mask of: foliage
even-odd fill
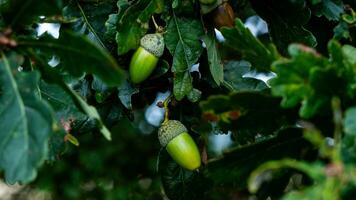
[[[356,191],[356,46],[356,4],[350,0],[246,0],[229,2],[235,13],[234,26],[214,30],[213,13],[201,14],[225,1],[220,0],[204,8],[197,0],[65,0],[37,1],[1,0],[0,5],[0,174],[8,184],[20,183],[49,192],[53,199],[259,199],[350,199]],[[185,170],[172,160],[157,139],[157,129],[163,118],[162,96],[172,98],[164,104],[169,118],[179,120],[185,125],[199,146],[203,165],[198,171]],[[127,74],[132,55],[140,44],[140,37],[157,31],[163,34],[166,48],[155,70],[148,79],[139,84],[133,84]],[[268,33],[259,34],[245,25],[252,15],[267,23]],[[58,34],[40,33],[44,25],[60,26]],[[214,146],[222,138],[229,138],[229,146],[220,151]],[[270,80],[261,80],[261,76]]]

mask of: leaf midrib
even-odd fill
[[[11,72],[11,67],[9,62],[5,54],[1,51],[0,50],[0,55],[3,61],[4,65],[5,72],[7,75],[10,81],[13,91],[14,95],[19,103],[18,104],[20,111],[19,119],[23,119],[25,125],[27,125],[27,120],[25,116],[25,107],[20,94],[18,90],[18,87],[15,80],[14,79]],[[0,146],[1,147],[8,142],[12,135],[13,134],[9,134],[6,138],[2,140],[2,142]],[[24,139],[28,138],[28,130],[26,129],[24,129],[24,134],[25,138]],[[12,130],[16,127],[18,127],[15,123],[15,127],[12,128]]]
[[[53,48],[63,51],[68,51],[72,52],[81,56],[87,57],[94,59],[98,61],[102,60],[100,59],[102,55],[103,56],[106,57],[109,62],[111,66],[117,68],[116,65],[117,64],[113,62],[111,58],[110,58],[105,54],[100,52],[101,56],[95,56],[99,54],[88,54],[88,52],[86,51],[82,51],[81,49],[73,48],[72,49],[70,45],[64,46],[66,45],[61,45],[54,43],[45,42],[37,41],[20,41],[19,40],[18,45],[29,46],[36,46],[40,47]]]
[[[189,58],[188,60],[187,55],[185,47],[185,43],[182,37],[179,26],[177,20],[175,13],[173,11],[173,17],[176,29],[177,29],[178,36],[181,43],[182,43],[182,47],[184,52],[184,55],[186,63],[186,67],[187,67],[185,71],[182,72],[184,72],[188,70],[189,70],[190,66],[188,66],[189,64]],[[175,51],[176,52],[179,41],[176,46]]]

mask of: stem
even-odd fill
[[[167,122],[169,119],[169,110],[168,106],[171,99],[172,95],[169,95],[165,100],[163,103],[164,108],[165,110],[165,114],[163,123]]]
[[[332,100],[332,109],[333,113],[334,129],[334,135],[335,149],[334,161],[340,161],[340,152],[342,133],[342,115],[340,99],[337,97],[333,97]]]
[[[340,103],[340,99],[338,97],[334,97],[333,96],[332,101],[333,119],[335,127],[334,130],[334,136],[335,144],[339,144],[341,140],[342,134],[342,115]]]
[[[159,28],[158,24],[157,24],[155,19],[153,15],[152,16],[152,20],[157,31]]]
[[[157,33],[163,33],[164,31],[163,27],[158,25],[153,15],[152,16],[152,20],[153,22]]]

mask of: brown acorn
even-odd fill
[[[209,22],[212,21],[215,28],[219,29],[224,26],[229,27],[233,27],[234,25],[234,19],[235,17],[234,12],[231,6],[228,2],[227,0],[217,0],[214,2],[208,2],[201,0],[200,1],[201,9],[201,13],[203,14],[205,19]]]
[[[213,13],[211,13],[214,24],[214,26],[218,29],[219,29],[224,26],[229,27],[233,27],[234,25],[234,21],[235,17],[234,12],[232,8],[228,2],[224,2],[224,3],[220,5],[211,12]]]

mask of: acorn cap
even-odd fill
[[[172,139],[184,132],[188,132],[187,128],[180,122],[176,120],[169,120],[169,121],[162,123],[162,124],[158,131],[158,138],[161,145],[161,146],[165,147]]]
[[[163,55],[164,49],[164,40],[163,36],[159,33],[154,33],[156,34],[147,34],[143,37],[141,39],[140,44],[143,48],[157,57],[161,57]]]

